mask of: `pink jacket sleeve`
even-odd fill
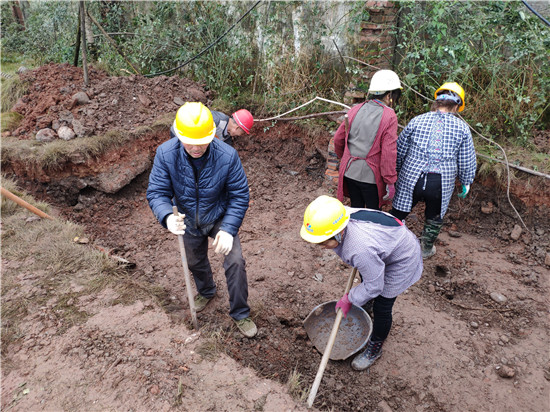
[[[338,158],[341,159],[343,155],[345,146],[346,134],[345,125],[345,121],[343,121],[340,125],[335,134],[334,139],[334,144],[335,152]]]
[[[395,184],[397,177],[396,167],[397,147],[397,132],[398,122],[395,113],[392,111],[388,117],[387,125],[381,137],[381,149],[380,170],[382,178],[385,184]]]

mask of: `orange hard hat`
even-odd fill
[[[249,111],[245,109],[241,109],[237,111],[231,115],[239,127],[245,131],[248,135],[250,133],[250,129],[252,128],[254,120],[253,117]]]

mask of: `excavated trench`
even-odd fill
[[[228,299],[219,257],[210,253],[218,287],[217,298],[199,316],[199,323],[204,336],[216,335],[225,352],[242,364],[253,368],[262,376],[285,382],[293,375],[299,377],[301,390],[307,390],[313,382],[321,357],[307,337],[302,322],[313,308],[322,302],[338,299],[342,293],[350,269],[329,252],[317,249],[301,240],[298,234],[303,212],[310,201],[320,194],[333,192],[335,188],[325,177],[325,159],[321,154],[328,143],[329,135],[310,137],[298,126],[282,122],[264,132],[237,139],[236,144],[249,180],[251,202],[240,235],[247,266],[252,314],[259,328],[258,337],[248,340],[237,334],[228,316]],[[183,322],[191,327],[179,254],[175,239],[154,220],[145,198],[149,171],[148,169],[115,194],[107,194],[88,187],[72,196],[49,195],[47,183],[26,182],[26,188],[54,204],[65,218],[83,224],[93,242],[134,263],[133,276],[166,289],[161,304],[175,322]],[[392,371],[392,360],[401,346],[417,348],[418,343],[413,334],[400,335],[407,328],[408,316],[416,310],[408,301],[396,306],[396,317],[390,340],[399,342],[399,348],[392,348],[369,373],[356,373],[350,369],[350,360],[329,362],[315,402],[316,407],[329,410],[373,410],[384,401],[394,410],[412,410],[420,398],[426,411],[447,411],[444,399],[413,378],[415,372],[399,373]],[[536,321],[539,308],[534,302],[530,307],[514,307],[502,314],[493,311],[485,296],[485,287],[480,282],[457,279],[452,273],[469,270],[462,257],[440,247],[441,252],[427,267],[422,281],[411,288],[408,296],[422,305],[431,306],[467,323],[472,314],[461,307],[478,306],[487,308],[483,318],[495,327],[512,333],[521,328],[523,320]],[[513,226],[513,217],[502,195],[492,187],[479,184],[473,187],[471,199],[459,204],[453,199],[445,231],[452,237],[441,237],[440,246],[461,241],[456,232],[479,238],[482,245],[498,240],[503,249],[497,253],[507,254],[506,243],[521,262],[535,261],[543,265],[534,244],[525,243],[520,253],[508,240],[507,228]],[[544,209],[525,209],[527,222],[545,222],[546,226],[538,226],[539,232],[549,233],[548,220],[541,220]],[[421,231],[422,211],[421,205],[407,222],[413,231]],[[542,289],[542,271],[530,272],[531,287]],[[480,210],[489,200],[498,211],[486,216]],[[410,355],[424,358],[423,351],[419,348]],[[162,140],[158,135],[150,135],[155,142]],[[489,364],[490,349],[483,360]],[[460,306],[451,304],[451,300],[463,302]],[[542,240],[535,232],[533,240]],[[435,290],[425,288],[427,284],[433,285]]]
[[[548,182],[527,178],[512,188],[512,200],[527,225],[515,239],[510,236],[519,222],[507,200],[505,189],[489,178],[476,181],[465,201],[453,197],[435,257],[426,262],[422,279],[396,301],[393,327],[380,360],[368,372],[356,373],[349,368],[351,359],[329,362],[314,404],[324,410],[450,411],[507,407],[516,410],[534,410],[545,402],[540,389],[542,362],[530,354],[542,353],[547,320],[548,262],[550,223]],[[281,122],[267,127],[256,126],[252,134],[234,141],[249,180],[251,200],[240,234],[249,282],[249,301],[259,332],[255,339],[242,338],[228,317],[228,298],[220,257],[210,252],[218,290],[215,300],[198,316],[203,338],[215,337],[219,348],[242,364],[254,368],[261,376],[287,383],[292,376],[298,394],[310,388],[322,358],[310,342],[301,323],[318,304],[341,298],[350,269],[333,254],[304,242],[298,235],[305,207],[320,194],[334,194],[335,188],[325,177],[329,132],[312,134],[296,124]],[[3,170],[11,173],[23,188],[54,205],[61,216],[84,226],[90,241],[133,263],[132,276],[164,290],[159,302],[175,323],[191,326],[178,245],[175,237],[160,226],[149,209],[145,196],[154,148],[168,137],[167,127],[142,136],[137,144],[122,147],[100,158],[56,171],[26,170],[24,163],[12,162]],[[160,101],[174,102],[176,93],[188,94],[174,78],[157,79],[155,84],[141,84],[146,80],[135,78],[123,80],[136,90],[120,96],[127,104],[121,116],[137,113],[143,122],[158,109],[167,112],[175,108],[161,105]],[[116,126],[118,113],[99,112],[89,108],[73,108],[74,116],[82,115],[103,131]],[[505,358],[518,371],[518,392],[510,399],[510,384],[495,376],[494,367]],[[120,89],[120,81],[98,77],[92,97],[112,102],[111,95]],[[406,221],[410,229],[418,235],[424,223],[420,204]],[[492,291],[508,295],[508,302],[500,306],[490,298]],[[45,67],[45,76],[53,85],[58,67]],[[33,72],[35,84],[42,87],[40,72]],[[109,190],[110,180],[123,187],[119,190]],[[51,93],[57,92],[67,80],[61,79]],[[154,95],[157,89],[166,94],[157,102]],[[108,169],[108,177],[100,181],[95,177]],[[63,99],[57,98],[58,111],[64,111]],[[130,170],[134,156],[140,168]],[[471,393],[471,387],[484,387],[484,391]],[[81,74],[77,73],[70,78],[73,84]]]

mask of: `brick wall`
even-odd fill
[[[392,65],[395,43],[395,39],[391,32],[395,30],[397,23],[397,5],[392,1],[383,0],[373,1],[365,1],[365,6],[369,13],[369,19],[361,23],[360,30],[358,34],[358,59],[382,69],[391,69]],[[328,146],[328,154],[325,175],[325,181],[330,188],[336,188],[338,183],[338,177],[339,161],[334,150],[334,141],[331,139]],[[351,105],[362,102],[367,98],[366,93],[355,89],[358,85],[352,84],[349,91],[345,94],[344,101]],[[372,76],[377,69],[371,68],[365,66],[361,76],[363,83],[368,85]]]
[[[383,0],[373,1],[365,1],[365,6],[369,14],[369,19],[361,23],[360,29],[357,40],[358,48],[357,53],[358,59],[382,69],[391,69],[392,65],[395,43],[395,39],[391,32],[395,30],[397,23],[397,5],[392,1]],[[351,91],[347,92],[345,96],[346,103],[353,104],[361,102],[365,100],[366,96],[365,92],[359,91],[356,84],[350,84]],[[368,85],[373,74],[377,69],[372,68],[365,66],[361,75],[363,84]]]

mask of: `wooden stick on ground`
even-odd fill
[[[20,198],[6,189],[0,187],[1,195],[11,200],[35,214],[42,218],[53,220],[53,218],[44,212]]]

